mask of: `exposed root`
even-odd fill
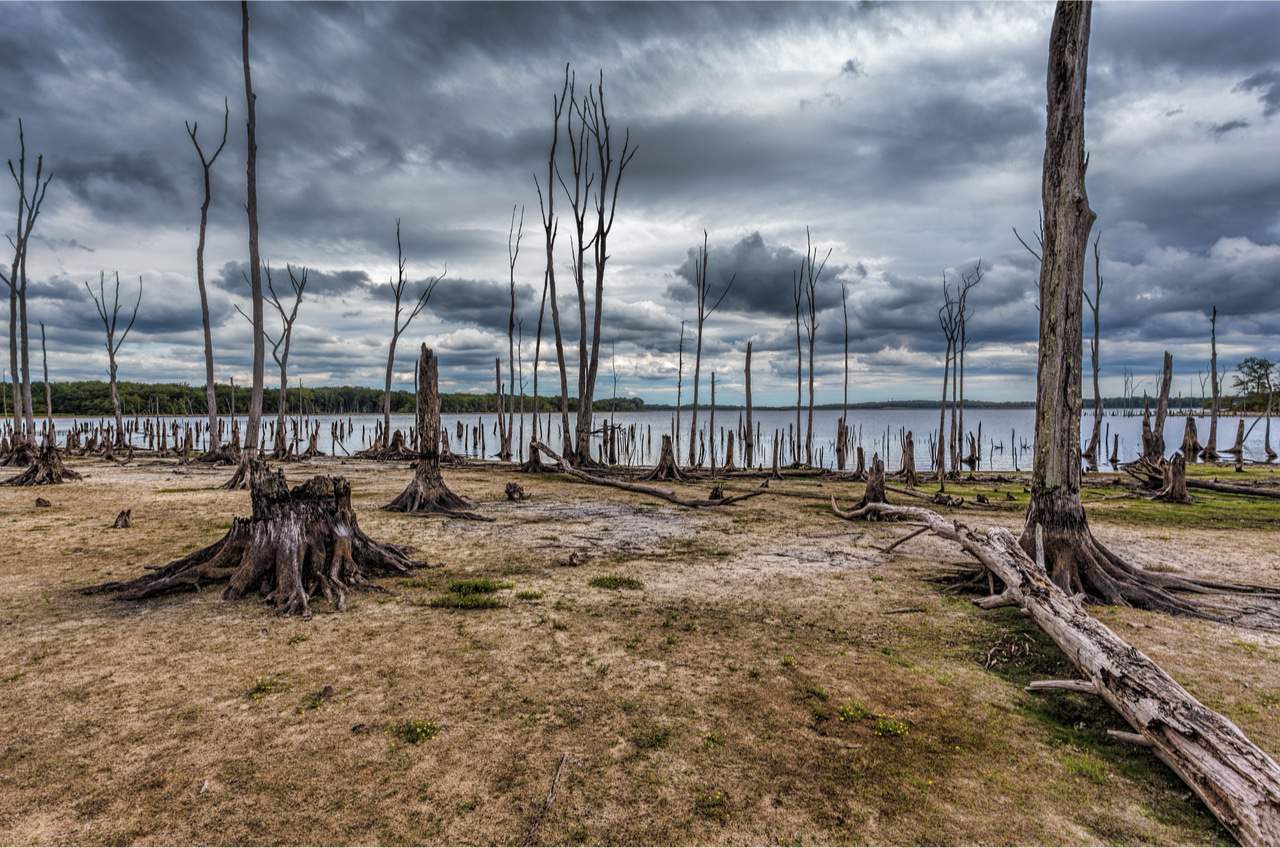
[[[70,480],[79,480],[82,476],[77,472],[66,467],[57,448],[50,444],[46,444],[25,471],[0,483],[6,486],[28,486],[60,484]]]

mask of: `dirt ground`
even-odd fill
[[[851,525],[832,516],[825,498],[857,499],[861,485],[793,479],[761,497],[718,511],[692,511],[552,476],[519,477],[532,499],[508,504],[502,487],[517,475],[497,468],[449,470],[446,479],[494,523],[412,517],[379,511],[409,480],[407,466],[331,460],[287,467],[292,482],[316,472],[348,476],[365,533],[411,547],[434,566],[383,583],[392,594],[360,593],[341,614],[320,603],[312,620],[281,619],[257,601],[222,602],[218,588],[138,603],[78,593],[84,585],[131,576],[216,540],[248,506],[248,495],[213,489],[229,472],[140,458],[126,468],[76,459],[84,482],[0,494],[0,843],[118,843],[713,843],[1223,843],[1230,839],[1175,777],[1149,754],[1106,738],[1120,721],[1094,698],[1024,693],[1026,681],[1069,674],[1062,654],[1014,611],[984,612],[928,579],[959,557],[942,542],[922,536],[886,554],[877,549],[908,532],[892,525]],[[1273,755],[1280,755],[1280,637],[1133,610],[1103,608],[1095,613]],[[1094,530],[1108,545],[1149,566],[1280,585],[1280,504],[1252,509],[1247,526],[1231,526],[1231,503],[1179,514],[1137,507],[1101,489],[1090,508]],[[432,606],[455,580],[496,580],[495,606],[471,610]],[[1019,524],[1021,483],[986,489],[999,510],[965,512],[973,524]],[[132,508],[133,528],[108,529],[122,508]]]

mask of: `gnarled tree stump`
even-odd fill
[[[51,443],[46,443],[25,471],[0,483],[6,486],[27,486],[61,484],[69,480],[80,480],[81,474],[65,467],[58,449]]]
[[[661,440],[661,448],[659,461],[654,469],[641,478],[645,480],[672,480],[677,481],[682,480],[683,476],[675,460],[671,435],[662,435]],[[538,452],[536,449],[532,451],[535,456]]]
[[[311,615],[311,601],[318,593],[342,611],[349,591],[374,587],[370,577],[403,574],[424,564],[410,559],[406,548],[374,541],[360,530],[351,504],[349,483],[342,477],[317,476],[289,490],[283,472],[270,470],[263,461],[253,462],[251,481],[252,516],[236,519],[223,539],[131,581],[111,582],[88,588],[84,593],[113,592],[125,599],[134,600],[226,582],[223,600],[235,600],[257,590],[280,614]]]
[[[1177,503],[1191,503],[1192,499],[1187,490],[1186,466],[1184,457],[1182,453],[1175,453],[1173,457],[1164,465],[1163,486],[1153,499]]]

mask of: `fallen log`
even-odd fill
[[[1044,682],[1032,689],[1065,688],[1098,694],[1127,721],[1144,743],[1184,781],[1242,845],[1280,845],[1280,765],[1248,739],[1234,723],[1199,702],[1150,659],[1089,614],[1049,578],[1043,563],[1043,545],[1036,561],[1027,556],[1013,534],[999,527],[980,532],[924,508],[871,503],[857,510],[841,511],[832,497],[832,508],[841,518],[876,518],[926,524],[936,536],[956,543],[1005,585],[1003,591],[977,602],[981,607],[1018,606],[1053,640],[1086,679]]]
[[[674,492],[653,487],[595,475],[571,466],[559,455],[542,442],[536,441],[531,444],[556,464],[556,470],[588,483],[612,487],[622,490],[658,498],[680,506],[691,508],[705,508],[726,506],[768,493],[761,489],[720,498],[698,499],[689,499],[680,497]]]

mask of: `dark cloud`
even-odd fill
[[[1254,74],[1243,80],[1234,89],[1238,91],[1256,92],[1264,105],[1264,116],[1269,117],[1280,111],[1280,70],[1274,69],[1268,69]]]

